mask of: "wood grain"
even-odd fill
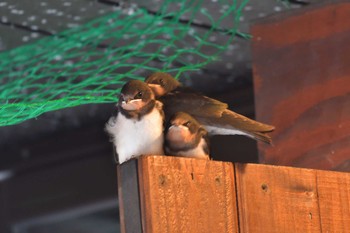
[[[348,173],[329,172],[321,171],[317,171],[317,181],[319,200],[319,204],[321,220],[322,232],[350,232],[350,174]]]
[[[324,232],[350,232],[350,173],[345,173],[288,167],[254,164],[233,164],[224,162],[161,156],[148,156],[127,162],[118,167],[119,192],[122,232],[133,233],[157,233],[218,232],[223,233],[234,232],[265,233]]]
[[[233,165],[231,163],[192,159],[161,156],[148,156],[139,159],[139,174],[143,232],[150,233],[158,233],[177,232],[181,233],[192,232],[210,233],[215,232],[225,233],[238,232],[238,223],[236,203],[234,175]]]
[[[286,165],[319,169],[326,169],[350,171],[350,164],[349,160],[350,148],[350,70],[349,62],[350,58],[350,2],[346,1],[333,1],[313,7],[306,7],[286,15],[278,15],[262,21],[252,27],[253,41],[253,65],[256,113],[256,119],[276,126],[276,130],[272,135],[274,147],[259,144],[259,152],[260,162],[269,164]]]
[[[320,224],[316,180],[316,173],[314,170],[295,168],[271,166],[251,164],[235,164],[236,174],[237,192],[239,211],[240,232],[258,233],[305,232],[320,232]]]

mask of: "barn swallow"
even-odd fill
[[[126,83],[122,88],[117,105],[117,115],[110,118],[106,124],[105,128],[111,139],[114,145],[116,154],[116,159],[120,164],[138,156],[150,154],[159,155],[164,155],[163,147],[164,139],[163,133],[164,129],[164,115],[161,101],[155,100],[155,96],[153,92],[146,83],[138,80],[133,80]]]
[[[200,124],[203,125],[210,135],[244,135],[263,142],[270,144],[272,143],[271,137],[266,133],[274,131],[274,126],[261,123],[229,110],[227,104],[200,94],[185,87],[173,77],[167,73],[157,72],[146,78],[145,81],[154,92],[158,99],[164,104],[163,108],[166,118],[180,111],[186,112],[195,117]]]
[[[208,134],[206,130],[200,125],[198,121],[188,114],[183,112],[178,112],[172,116],[166,129],[165,136],[165,152],[167,155],[171,155],[204,159],[209,159],[209,151]]]

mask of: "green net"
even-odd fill
[[[150,73],[158,70],[169,72],[177,76],[186,71],[199,69],[218,58],[219,53],[225,50],[232,41],[238,34],[237,25],[242,9],[248,1],[217,1],[209,10],[202,7],[203,1],[164,1],[156,12],[137,7],[123,8],[113,13],[94,20],[74,29],[68,30],[53,36],[49,36],[39,40],[32,44],[20,47],[0,54],[0,126],[16,124],[28,119],[34,118],[45,112],[92,103],[102,103],[115,102],[119,91],[124,82],[129,79],[143,79],[141,73]],[[213,34],[224,37],[225,44],[217,44],[210,39]]]

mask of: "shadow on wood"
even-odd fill
[[[141,232],[128,230],[128,224],[142,224],[142,232],[149,233],[180,232],[178,233],[191,232],[211,233],[216,232],[248,232],[252,233],[271,232],[279,233],[284,232],[350,232],[350,174],[326,171],[255,164],[234,164],[226,162],[212,161],[166,156],[146,156],[130,162],[137,164],[138,169],[123,169],[131,166],[127,163],[119,166],[119,170],[124,170],[124,176],[119,178],[119,190],[125,186],[124,182],[138,183],[138,190],[133,189],[132,193],[123,192],[120,205],[121,213],[136,211],[135,214],[129,213],[133,218],[140,217],[139,219],[121,219],[126,226],[122,232]],[[135,196],[140,198],[140,204],[137,209],[134,205],[127,207],[126,203],[133,202]],[[131,176],[134,181],[130,181]]]

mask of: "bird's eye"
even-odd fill
[[[159,82],[161,86],[164,86],[164,80],[162,79],[160,79]]]
[[[124,96],[125,95],[121,94],[119,96],[120,101],[125,101]]]
[[[186,126],[184,127],[188,127],[192,124],[190,123],[192,122],[188,121],[182,125]]]
[[[137,93],[135,97],[136,98],[142,98],[143,94],[141,91]]]

